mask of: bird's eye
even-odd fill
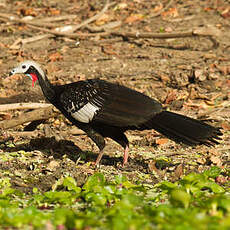
[[[26,67],[26,65],[22,65],[22,68],[25,69]]]

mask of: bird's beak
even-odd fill
[[[10,71],[9,76],[10,76],[14,75],[14,71]]]

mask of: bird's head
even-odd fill
[[[18,66],[11,70],[10,74],[8,75],[20,74],[24,74],[29,77],[31,78],[32,82],[32,86],[34,87],[35,82],[38,80],[39,76],[44,78],[45,75],[43,70],[41,68],[36,62],[32,61],[25,61],[21,63]]]

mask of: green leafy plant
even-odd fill
[[[173,183],[168,181],[164,181],[153,186],[145,186],[141,184],[134,184],[127,180],[127,178],[121,175],[115,176],[113,180],[107,180],[102,173],[97,173],[89,177],[82,188],[78,187],[76,181],[71,177],[60,178],[54,185],[52,190],[43,193],[39,192],[37,188],[33,188],[33,193],[29,195],[24,194],[12,188],[8,178],[0,178],[0,225],[4,228],[25,229],[30,226],[30,229],[43,229],[50,225],[54,228],[67,229],[158,229],[230,229],[230,196],[224,187],[219,185],[215,182],[215,178],[220,175],[221,170],[217,168],[212,168],[201,174],[192,173],[185,176],[180,180]]]

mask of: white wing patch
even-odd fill
[[[72,102],[72,108],[67,112],[70,112],[72,117],[73,117],[77,120],[84,123],[89,123],[93,118],[96,113],[100,108],[99,107],[88,102],[87,104],[82,107],[82,108],[75,112],[71,112],[71,111],[74,107],[74,105]]]

